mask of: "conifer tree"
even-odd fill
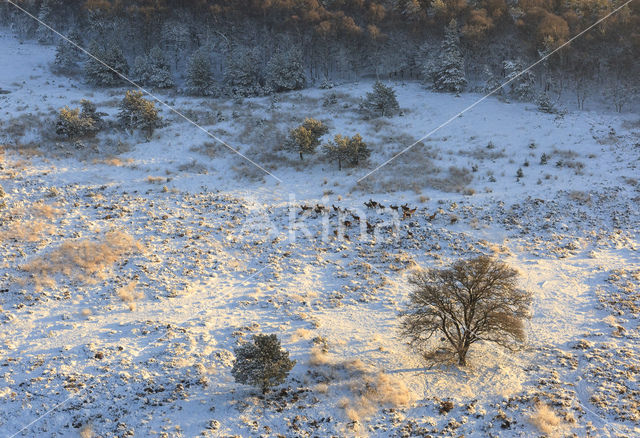
[[[227,61],[227,65],[224,76],[224,80],[227,93],[233,96],[239,96],[243,97],[256,96],[264,94],[264,90],[261,84],[261,74],[258,50],[241,47],[235,47],[229,54]]]
[[[189,60],[187,70],[187,92],[190,94],[200,96],[209,96],[215,94],[215,82],[209,56],[201,49],[196,51],[195,51]]]
[[[133,71],[133,76],[136,81],[141,84],[159,88],[170,88],[174,86],[169,64],[160,48],[155,47],[145,56],[139,56],[135,59]]]
[[[286,51],[279,51],[274,54],[269,61],[266,68],[266,74],[267,86],[274,91],[278,92],[285,91],[303,89],[306,83],[305,71],[301,61],[301,53],[296,48]]]
[[[525,70],[525,69],[521,60],[508,60],[503,62],[503,68],[505,73],[506,81],[510,81],[508,85],[510,96],[516,99],[525,101],[532,100],[535,96],[535,76],[531,70]]]
[[[453,18],[445,30],[445,37],[442,46],[440,58],[433,74],[434,89],[452,92],[459,92],[463,90],[467,83],[464,71],[464,59],[460,47],[460,41],[457,26],[457,22]]]
[[[253,336],[252,341],[245,344],[234,349],[236,358],[231,372],[236,382],[255,386],[260,388],[264,394],[273,386],[283,383],[296,362],[289,359],[289,353],[281,348],[280,342],[275,334],[267,335],[259,334]]]
[[[378,80],[373,86],[373,91],[368,93],[367,93],[365,101],[360,106],[361,110],[370,115],[388,117],[395,115],[399,110],[399,106],[394,89],[392,87],[386,86]]]
[[[299,153],[300,159],[302,160],[304,154],[313,154],[320,143],[320,138],[328,132],[328,127],[320,121],[312,118],[307,118],[300,126],[290,131],[289,136],[285,144],[285,149]]]
[[[67,73],[73,71],[77,68],[82,56],[82,52],[74,45],[65,39],[61,39],[56,49],[56,53],[54,63],[55,66],[58,71]],[[69,33],[68,38],[71,41],[76,44],[81,45],[82,41],[82,37],[76,28]]]
[[[344,165],[350,167],[356,166],[362,161],[369,157],[370,152],[367,146],[363,141],[361,136],[357,134],[352,137],[344,136],[338,134],[334,138],[334,140],[327,143],[323,147],[326,155],[329,161],[337,161],[340,171]]]
[[[117,45],[112,45],[106,48],[100,47],[95,41],[90,44],[89,52],[93,54],[97,59],[102,60],[104,64],[91,57],[87,61],[85,67],[85,73],[88,81],[93,85],[106,87],[118,85],[123,81],[121,77],[118,73],[124,75],[128,74],[129,67],[121,49]]]

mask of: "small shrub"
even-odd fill
[[[548,162],[549,156],[545,153],[543,153],[540,158],[540,165],[546,165]]]
[[[541,113],[542,112],[550,114],[554,114],[557,113],[557,108],[556,110],[555,106],[547,94],[546,93],[541,95],[538,99],[537,103],[538,109]]]
[[[550,407],[541,403],[536,406],[535,412],[529,418],[532,424],[538,428],[543,433],[549,436],[555,436],[561,427],[561,420]]]
[[[329,160],[338,162],[340,171],[344,165],[352,167],[357,165],[370,156],[370,152],[367,146],[363,141],[361,136],[357,134],[352,137],[343,136],[339,134],[335,136],[333,141],[331,141],[324,145],[324,150]]]
[[[386,86],[379,81],[377,81],[373,87],[373,92],[367,93],[366,98],[360,106],[361,111],[369,115],[387,117],[393,116],[399,112],[399,105],[396,96],[396,94],[392,87]]]
[[[296,362],[289,359],[289,353],[281,348],[280,342],[278,338],[275,334],[269,335],[259,334],[253,336],[252,341],[233,349],[236,357],[231,373],[237,383],[252,385],[261,389],[263,394],[267,392],[271,387],[283,383]]]
[[[127,91],[125,96],[120,105],[120,111],[118,114],[118,119],[121,126],[127,129],[140,129],[146,132],[148,138],[152,135],[155,128],[161,126],[161,120],[154,102],[147,100],[143,98],[143,93],[139,91]]]
[[[320,138],[328,132],[328,127],[318,120],[311,118],[307,118],[300,126],[290,131],[289,137],[285,144],[285,149],[296,152],[298,152],[301,160],[303,159],[303,154],[313,154],[320,143]]]

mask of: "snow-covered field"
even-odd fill
[[[372,86],[367,82],[239,101],[188,98],[163,91],[159,97],[272,173],[268,175],[164,107],[165,125],[149,140],[111,128],[80,144],[61,142],[52,135],[57,110],[89,98],[112,121],[125,89],[94,90],[78,80],[50,74],[54,48],[19,42],[5,32],[0,35],[0,100],[0,184],[5,194],[0,200],[0,436],[478,436],[640,436],[640,208],[640,118],[637,114],[570,110],[562,117],[538,112],[534,105],[488,99],[365,179],[357,180],[482,96],[431,93],[417,83],[393,83],[403,114],[389,119],[364,120],[357,110],[360,99]],[[522,352],[510,353],[492,345],[476,345],[466,369],[429,367],[398,336],[398,314],[407,302],[407,274],[417,266],[438,267],[478,253],[494,254],[520,271],[523,287],[534,293],[533,316],[528,325],[528,344]],[[234,382],[230,374],[236,342],[255,333],[277,333],[296,364],[286,384],[264,397]],[[322,120],[331,128],[328,136],[360,133],[373,152],[366,166],[341,171],[316,155],[300,162],[297,156],[277,149],[284,135],[308,116]],[[416,214],[404,220],[395,216],[389,204],[416,206]],[[361,229],[353,214],[367,220],[376,230]],[[387,208],[369,209],[362,203],[372,198]]]

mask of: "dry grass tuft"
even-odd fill
[[[562,427],[562,421],[548,405],[541,403],[537,404],[534,412],[529,419],[531,423],[535,426],[543,433],[551,437],[558,436]]]
[[[137,281],[133,281],[123,286],[116,289],[116,295],[124,302],[128,304],[130,310],[133,311],[137,309],[136,301],[144,297],[144,293],[140,291],[136,290],[138,283]]]
[[[26,264],[22,265],[21,269],[29,274],[37,290],[41,290],[44,287],[51,287],[56,284],[55,275],[61,275],[75,281],[79,281],[89,284],[94,284],[106,278],[108,269],[125,255],[141,251],[143,247],[134,238],[125,232],[117,231],[109,231],[98,241],[87,239],[65,241],[57,248],[45,254],[38,255]]]
[[[0,232],[0,241],[13,240],[20,242],[39,242],[47,235],[53,235],[56,231],[56,226],[50,222],[63,214],[63,210],[59,208],[57,204],[50,205],[38,200],[27,209],[20,207],[16,207],[9,210],[7,216],[0,219],[8,224],[7,228]]]
[[[374,374],[364,374],[361,378],[350,382],[349,386],[353,396],[351,399],[344,397],[340,403],[350,421],[360,421],[375,414],[382,407],[390,407],[397,408],[409,405],[412,401],[412,396],[407,386],[399,379],[388,375],[382,372]]]
[[[302,328],[299,328],[301,329],[297,329],[292,335],[290,341],[292,342],[296,342],[300,340],[304,340],[311,339],[313,336],[313,332],[310,330]]]

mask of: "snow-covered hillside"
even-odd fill
[[[149,139],[111,127],[78,144],[55,139],[53,123],[60,108],[89,99],[113,121],[126,88],[99,90],[50,72],[54,48],[16,40],[5,32],[0,37],[0,122],[0,252],[0,436],[480,436],[640,436],[640,251],[640,161],[640,119],[637,114],[569,110],[563,116],[540,113],[534,105],[489,98],[358,183],[369,172],[483,96],[432,93],[416,82],[393,83],[403,114],[391,118],[363,119],[357,105],[372,85],[371,81],[239,101],[189,98],[170,92],[160,92],[160,99],[270,172],[265,173],[165,106],[161,111],[166,124]],[[522,287],[534,293],[533,316],[527,324],[528,345],[514,354],[488,343],[475,346],[467,369],[428,367],[398,336],[398,314],[408,301],[407,276],[415,267],[439,267],[479,253],[495,255],[520,271]],[[232,380],[233,346],[254,333],[276,333],[297,363],[285,384],[265,397]],[[315,117],[330,126],[327,136],[360,134],[373,152],[365,166],[341,170],[318,155],[300,158],[279,148],[287,132],[307,117]],[[417,208],[412,217],[401,219],[389,206],[395,204]],[[363,204],[372,198],[386,207],[374,209]],[[361,228],[353,216],[365,219],[374,229]]]

